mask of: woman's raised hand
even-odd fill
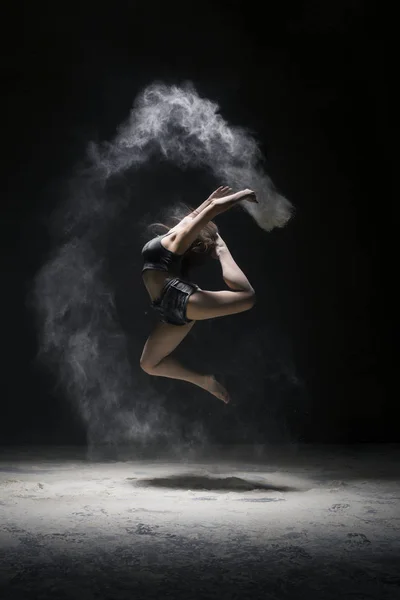
[[[221,198],[228,195],[232,194],[232,189],[228,186],[220,186],[209,196],[208,200],[212,200],[217,198]]]
[[[246,200],[250,202],[257,203],[258,203],[255,192],[250,189],[246,189],[239,192],[241,195],[241,200]]]
[[[256,195],[254,191],[250,189],[245,189],[234,193],[230,187],[226,186],[221,186],[209,196],[208,201],[215,200],[222,200],[217,204],[225,204],[225,201],[220,199],[226,198],[227,196],[231,197],[227,200],[237,201],[246,200],[250,202],[257,203]]]

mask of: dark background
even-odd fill
[[[378,27],[379,14],[373,3],[358,0],[300,1],[262,2],[259,9],[244,2],[158,3],[133,2],[93,3],[13,3],[5,23],[10,37],[2,56],[6,104],[2,135],[6,188],[2,198],[1,257],[2,362],[0,435],[3,443],[85,443],[85,432],[69,403],[54,386],[54,376],[39,368],[35,360],[37,346],[34,319],[25,302],[35,274],[48,255],[50,243],[46,222],[56,205],[60,186],[84,154],[88,140],[112,139],[117,125],[127,117],[136,93],[155,80],[176,84],[191,79],[200,94],[220,103],[222,114],[230,123],[247,127],[255,133],[266,155],[268,171],[276,185],[296,206],[296,216],[285,229],[266,235],[243,213],[230,214],[219,223],[229,245],[259,294],[256,308],[236,321],[217,322],[214,341],[210,343],[214,324],[202,324],[187,354],[201,358],[227,355],[220,365],[232,375],[243,351],[242,369],[231,384],[250,390],[239,419],[202,396],[192,405],[175,403],[189,420],[191,411],[205,410],[207,424],[240,431],[240,419],[246,421],[240,441],[296,440],[305,441],[400,441],[389,391],[392,349],[389,342],[394,310],[389,300],[391,283],[385,269],[389,254],[391,216],[388,190],[388,133],[386,64]],[[246,356],[259,346],[257,369],[268,376],[274,348],[288,368],[261,383],[246,380]],[[137,301],[143,312],[147,301],[141,291]],[[141,331],[142,343],[151,326],[146,323]]]

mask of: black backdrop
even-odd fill
[[[55,377],[36,366],[37,340],[33,316],[25,302],[35,274],[51,248],[45,222],[57,203],[61,186],[84,154],[87,141],[112,138],[118,124],[126,118],[135,95],[154,79],[176,84],[191,79],[199,93],[219,103],[225,119],[254,131],[267,158],[268,171],[280,190],[296,205],[296,216],[286,229],[266,235],[242,212],[225,215],[219,223],[229,245],[259,294],[256,309],[240,318],[202,324],[183,352],[191,364],[214,364],[226,371],[243,403],[231,411],[196,393],[194,403],[188,403],[185,384],[157,380],[154,386],[171,395],[171,408],[187,419],[201,417],[217,440],[399,441],[389,390],[393,306],[390,299],[390,278],[384,266],[388,264],[391,218],[387,187],[388,141],[387,88],[384,42],[375,26],[379,15],[373,3],[340,0],[326,3],[313,1],[266,3],[263,14],[243,2],[187,4],[116,2],[102,6],[98,3],[12,3],[7,24],[12,34],[3,56],[6,87],[3,133],[6,173],[2,205],[2,320],[3,361],[0,432],[3,443],[85,443],[85,429],[55,383]],[[144,342],[152,322],[143,321],[135,328],[133,307],[143,315],[147,302],[138,281],[138,292],[119,298],[122,322]],[[188,175],[173,174],[173,185],[190,190]],[[209,280],[218,288],[218,275],[215,264]],[[149,206],[144,205],[130,218],[138,220]],[[132,369],[137,369],[138,353],[132,352]]]

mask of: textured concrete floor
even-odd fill
[[[357,599],[394,600],[400,597],[400,446],[387,446],[270,448],[256,457],[242,448],[211,451],[200,458],[182,461],[175,459],[87,461],[79,449],[4,449],[0,455],[0,598],[5,600],[24,599],[55,599],[236,598],[331,600]]]

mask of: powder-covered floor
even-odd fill
[[[209,451],[207,456],[183,460],[155,458],[151,460],[124,459],[104,462],[86,460],[79,449],[51,448],[3,449],[0,455],[0,596],[2,600],[27,599],[162,599],[241,598],[325,600],[396,600],[400,595],[400,446],[360,446],[350,447],[311,447],[267,448],[256,456],[242,448]]]

